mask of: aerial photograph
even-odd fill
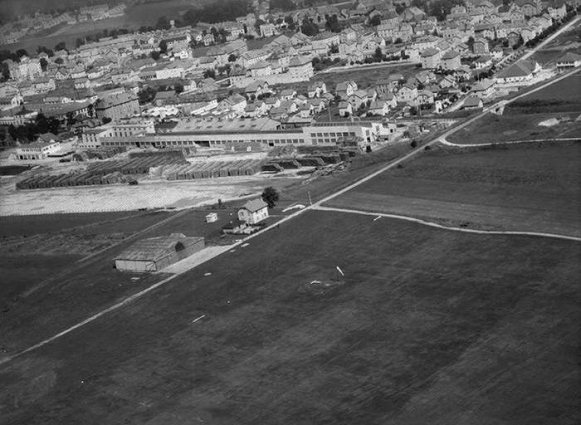
[[[0,425],[579,425],[581,416],[581,0],[0,0]]]

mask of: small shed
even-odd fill
[[[218,220],[218,216],[217,213],[213,212],[206,215],[205,219],[206,223],[212,223],[217,221]]]
[[[137,242],[129,248],[118,255],[115,259],[115,267],[120,271],[145,272],[158,271],[199,251],[205,247],[205,241],[203,237],[187,237],[180,233],[176,233],[169,236],[165,236],[146,239]]]

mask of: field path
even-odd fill
[[[482,230],[470,229],[459,227],[444,226],[436,223],[412,217],[385,213],[371,212],[353,209],[330,207],[326,207],[317,205],[313,207],[313,209],[323,211],[329,211],[365,215],[375,217],[384,217],[413,222],[428,226],[446,230],[477,234],[496,235],[510,235],[527,236],[544,237],[581,242],[581,237],[578,237],[538,232],[510,231],[502,231]]]

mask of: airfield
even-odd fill
[[[394,160],[281,191],[281,203],[273,212],[266,230],[243,241],[221,239],[219,230],[238,206],[231,202],[215,224],[203,225],[204,210],[195,209],[1,218],[3,263],[0,271],[10,279],[3,289],[0,308],[0,422],[12,424],[204,424],[352,424],[469,423],[576,424],[581,422],[581,375],[579,370],[581,301],[581,199],[579,166],[581,145],[575,140],[503,144],[502,135],[482,146],[449,142],[462,132],[490,126],[486,116]],[[136,239],[175,232],[204,236],[224,252],[190,269],[147,275],[123,274],[112,268],[112,258]],[[531,118],[523,128],[533,134],[538,122]],[[283,210],[299,202],[308,206],[301,210]],[[534,118],[535,110],[517,112]],[[308,190],[314,205],[305,202]]]

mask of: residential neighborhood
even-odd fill
[[[72,47],[61,45],[57,49],[39,48],[37,53],[20,50],[2,61],[3,81],[0,85],[0,123],[4,126],[2,143],[9,148],[37,140],[32,136],[23,137],[22,126],[34,127],[40,119],[53,121],[53,132],[61,132],[79,148],[112,146],[165,148],[168,132],[181,134],[170,146],[190,148],[216,146],[216,136],[198,135],[216,122],[233,122],[237,128],[253,128],[256,134],[242,138],[226,136],[226,129],[235,127],[218,125],[215,130],[226,140],[262,143],[266,149],[279,144],[335,144],[338,138],[314,138],[308,129],[323,122],[341,127],[346,120],[356,133],[365,135],[365,122],[376,123],[373,132],[361,139],[360,146],[394,139],[410,132],[401,121],[399,133],[389,130],[398,120],[420,116],[425,119],[486,106],[497,99],[581,64],[576,51],[565,51],[551,67],[544,68],[535,58],[518,59],[530,48],[576,16],[578,6],[575,1],[520,1],[498,4],[485,0],[470,0],[431,17],[430,10],[388,1],[357,0],[345,3],[281,11],[259,2],[254,14],[237,17],[235,21],[181,25],[169,20],[166,27],[114,34]],[[124,13],[124,4],[112,8],[105,4],[81,8],[76,15],[66,15],[66,20],[83,19],[101,20]],[[303,131],[303,138],[262,134],[260,120],[268,120],[277,131]],[[43,15],[21,18],[34,28],[54,24]],[[16,37],[10,23],[2,26],[2,34],[11,39]],[[118,132],[119,128],[135,128],[130,133]],[[197,129],[188,122],[207,123]],[[378,78],[366,77],[367,68],[374,75]],[[147,134],[148,140],[135,139]],[[166,129],[168,123],[177,130]]]

